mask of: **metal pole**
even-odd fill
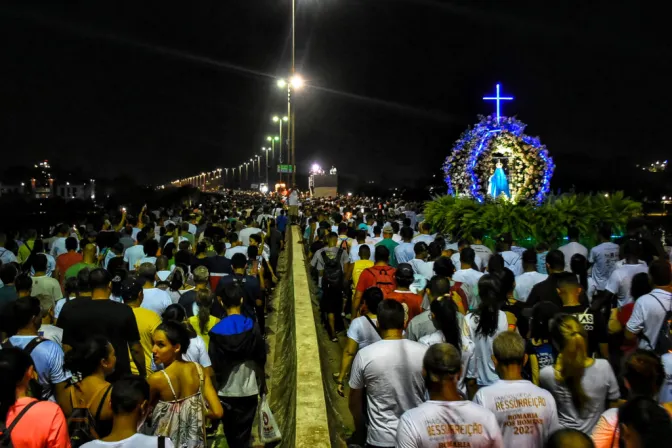
[[[279,164],[282,165],[282,153],[283,149],[282,128],[282,117],[280,116],[278,122],[279,120],[279,139],[280,137],[279,146]],[[279,175],[279,181],[282,182],[282,172],[280,172]]]
[[[266,184],[270,191],[269,180],[269,173],[268,156],[268,152],[269,151],[265,150],[266,162]]]
[[[288,115],[290,122],[288,129],[291,141],[291,160],[290,165],[292,165],[292,180],[291,187],[293,188],[295,181],[296,162],[295,157],[295,119],[294,108],[290,108],[292,113]],[[296,26],[295,22],[296,14],[296,0],[292,0],[292,51],[291,68],[292,78],[295,74],[295,50],[296,46],[295,44]],[[291,126],[291,131],[289,130]]]

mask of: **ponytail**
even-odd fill
[[[588,289],[588,263],[586,257],[580,254],[576,254],[571,257],[570,266],[572,273],[578,275],[580,284],[583,290],[587,295]]]
[[[583,388],[581,382],[585,372],[586,362],[588,360],[587,349],[587,336],[583,327],[575,317],[571,315],[560,315],[551,323],[551,335],[554,341],[561,349],[555,367],[556,371],[555,376],[556,381],[564,383],[569,390],[571,395],[572,401],[576,409],[581,412],[589,399]]]
[[[439,297],[432,302],[430,306],[431,313],[433,314],[433,319],[439,330],[443,333],[446,343],[451,344],[461,351],[462,349],[461,333],[459,328],[457,315],[458,311],[450,292],[449,293]]]
[[[207,326],[209,322],[211,314],[211,310],[210,309],[213,303],[213,299],[212,294],[207,288],[203,290],[199,290],[197,296],[196,300],[199,306],[197,318],[198,316],[199,327],[202,334],[207,333]]]
[[[500,278],[495,274],[485,274],[479,279],[478,286],[478,291],[481,302],[476,312],[478,319],[476,334],[485,337],[491,337],[495,335],[497,331],[500,308],[505,298],[505,292],[503,295]]]
[[[21,349],[11,347],[0,350],[0,378],[3,378],[0,382],[0,421],[5,423],[9,409],[16,403],[16,391],[17,387],[21,382],[30,366],[34,365],[31,356]]]

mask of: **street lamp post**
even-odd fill
[[[260,149],[265,152],[266,166],[266,184],[269,188],[270,190],[269,181],[269,166],[268,155],[268,151],[270,151],[270,148],[263,147]]]
[[[283,161],[282,158],[284,142],[282,135],[283,120],[285,122],[289,121],[287,116],[282,117],[276,116],[272,117],[273,122],[278,123],[279,129],[279,164],[281,165]],[[280,171],[279,176],[280,183],[282,181],[282,174]]]
[[[244,165],[242,163],[239,167],[239,179],[241,190],[242,188],[243,183],[242,174],[242,169]]]
[[[259,155],[256,156],[257,161],[258,177],[258,181],[261,182],[261,161],[260,163],[261,156]]]
[[[287,88],[288,104],[288,136],[287,140],[288,144],[288,161],[292,169],[292,179],[291,184],[293,185],[295,181],[296,162],[295,157],[295,107],[292,100],[292,92],[301,89],[304,84],[303,78],[295,73],[294,64],[294,56],[292,56],[292,75],[288,81],[281,79],[277,81],[278,88]],[[292,32],[294,33],[294,25],[292,25]],[[294,55],[294,48],[292,52]]]

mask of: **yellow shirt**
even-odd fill
[[[374,262],[370,260],[362,260],[360,259],[354,263],[353,270],[352,278],[353,284],[353,295],[356,291],[356,287],[358,283],[359,279],[361,275],[364,270],[374,266]]]
[[[153,341],[152,336],[156,328],[162,323],[160,316],[155,312],[145,308],[137,307],[138,308],[131,308],[135,316],[140,336],[140,341],[145,357],[145,366],[148,377],[153,373],[151,369],[152,359],[152,353]],[[138,374],[138,370],[132,357],[129,355],[131,362],[131,369],[133,374]]]
[[[209,349],[209,331],[221,320],[211,315],[207,324],[205,333],[201,332],[198,316],[193,316],[189,318],[189,322],[194,329],[197,334],[202,338],[205,343],[206,349]]]

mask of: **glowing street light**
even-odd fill
[[[303,78],[299,75],[293,75],[290,79],[291,86],[295,89],[299,89],[303,87],[304,86],[304,82]]]
[[[287,83],[284,79],[280,79],[277,81],[277,85],[279,88],[283,88],[287,87]]]
[[[273,122],[278,123],[279,129],[279,154],[278,163],[281,165],[283,162],[282,156],[283,150],[283,141],[284,141],[282,137],[283,133],[282,134],[283,122],[288,122],[288,118],[289,117],[285,116],[281,118],[277,116],[272,117]],[[279,181],[282,182],[282,172],[279,172]]]

